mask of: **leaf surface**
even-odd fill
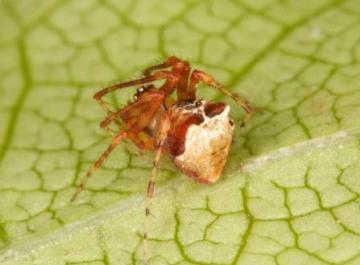
[[[220,181],[210,186],[194,183],[177,171],[167,158],[162,162],[152,209],[149,233],[152,264],[261,264],[266,265],[281,264],[360,264],[360,21],[360,4],[358,0],[336,1],[325,0],[311,1],[236,0],[216,1],[141,1],[86,1],[2,0],[0,4],[0,199],[0,263],[6,265],[76,265],[142,264],[142,231],[145,191],[151,167],[151,156],[140,154],[128,143],[119,147],[89,182],[86,189],[72,205],[69,201],[79,179],[111,141],[98,125],[105,115],[91,97],[94,93],[109,84],[138,77],[143,68],[163,60],[171,54],[187,59],[195,67],[209,72],[228,88],[248,98],[258,110],[245,129],[237,127],[227,166]],[[234,103],[207,87],[199,87],[199,97],[229,102],[232,114],[239,125],[243,112]],[[134,91],[129,88],[106,98],[115,108],[119,108],[132,98]]]

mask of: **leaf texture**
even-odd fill
[[[245,128],[237,127],[227,166],[220,181],[211,186],[194,183],[177,171],[166,157],[161,165],[150,223],[151,264],[224,264],[249,265],[360,264],[360,4],[358,0],[337,1],[323,0],[314,1],[236,0],[215,1],[106,0],[102,1],[2,0],[0,5],[0,263],[6,265],[95,265],[142,264],[142,230],[145,190],[151,167],[151,156],[139,154],[131,144],[123,144],[93,177],[75,204],[68,203],[79,179],[111,140],[98,126],[104,115],[91,96],[106,85],[139,76],[143,68],[173,55],[186,59],[195,67],[209,72],[229,89],[246,97],[256,106],[257,112]],[[231,106],[231,114],[238,123],[244,113],[234,103],[207,87],[199,87],[199,97],[228,102]],[[134,90],[128,89],[106,98],[116,109],[132,98]]]

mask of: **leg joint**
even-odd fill
[[[148,196],[148,197],[152,197],[153,196],[155,183],[152,181],[151,180],[148,184],[147,192]]]

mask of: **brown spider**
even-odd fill
[[[228,116],[230,107],[222,102],[216,103],[196,98],[196,88],[198,83],[202,82],[216,89],[235,100],[246,111],[241,126],[243,126],[252,114],[253,109],[247,100],[226,90],[223,85],[219,84],[208,74],[198,70],[191,71],[189,63],[175,57],[169,57],[164,63],[148,67],[144,71],[144,77],[139,79],[110,86],[96,93],[93,97],[107,113],[107,117],[101,122],[100,126],[112,135],[112,143],[100,156],[82,179],[76,191],[71,199],[72,202],[83,189],[90,176],[98,169],[113,150],[121,143],[124,138],[129,138],[140,150],[149,150],[155,152],[155,156],[149,182],[147,188],[147,195],[145,203],[144,237],[144,263],[148,265],[147,234],[148,218],[150,214],[150,207],[154,191],[158,163],[162,153],[168,153],[172,161],[183,173],[201,183],[215,183],[220,176],[224,167],[232,139],[232,135],[234,126],[232,121]],[[110,111],[107,105],[102,99],[108,93],[131,86],[138,86],[137,92],[134,97],[134,101],[123,108],[114,112]],[[109,126],[112,122],[119,123],[120,119],[126,127],[116,134],[113,133]],[[157,80],[165,80],[164,84],[157,89],[152,83]],[[170,97],[176,89],[177,95],[177,101]]]

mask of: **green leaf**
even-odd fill
[[[151,168],[151,156],[141,154],[129,143],[120,146],[93,177],[75,203],[68,202],[79,179],[111,140],[98,126],[104,115],[92,98],[95,92],[111,83],[138,77],[143,68],[173,55],[186,59],[195,67],[209,72],[230,89],[248,98],[259,109],[244,129],[237,127],[231,151],[223,177],[214,185],[197,184],[178,172],[167,157],[161,164],[149,227],[151,264],[266,264],[339,264],[354,265],[360,263],[360,36],[360,4],[358,0],[336,1],[325,0],[311,1],[239,0],[213,1],[107,0],[103,1],[3,0],[0,4],[0,233],[0,263],[4,265],[76,265],[142,264],[142,238],[145,191]],[[199,96],[214,100],[226,100],[232,107],[231,114],[239,124],[243,112],[229,100],[207,87],[200,87]],[[133,92],[130,88],[107,98],[113,106],[120,107],[132,97]]]

